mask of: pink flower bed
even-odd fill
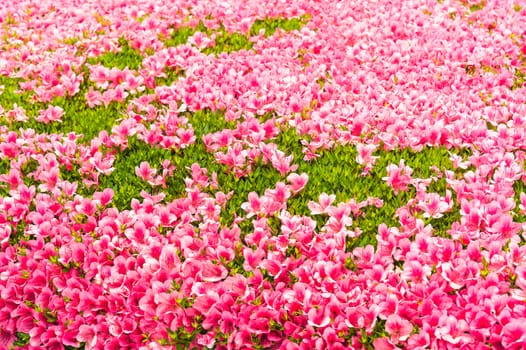
[[[30,336],[24,349],[83,347],[87,349],[255,348],[298,349],[522,349],[526,347],[526,249],[522,223],[526,210],[526,195],[513,187],[525,180],[526,116],[526,89],[517,82],[526,65],[526,4],[519,1],[489,1],[480,9],[471,9],[472,1],[265,1],[142,1],[46,1],[4,2],[0,7],[2,46],[0,74],[20,79],[20,90],[29,92],[34,101],[47,105],[34,117],[40,123],[55,123],[64,119],[64,109],[51,103],[55,97],[76,98],[87,82],[86,109],[118,102],[125,108],[113,128],[82,144],[77,134],[39,134],[31,129],[10,130],[10,124],[31,119],[20,106],[0,110],[0,162],[0,185],[8,194],[0,198],[0,348],[12,348],[22,333]],[[310,216],[292,215],[286,203],[300,194],[311,179],[296,170],[300,161],[315,160],[323,149],[355,144],[364,177],[376,164],[375,152],[404,148],[445,147],[451,150],[452,169],[437,169],[435,178],[419,178],[404,161],[389,165],[384,180],[396,194],[415,189],[415,197],[397,210],[397,227],[380,223],[374,233],[378,244],[346,250],[346,240],[366,233],[351,227],[364,208],[384,206],[382,199],[371,197],[364,201],[336,202],[334,193],[322,193],[309,203]],[[214,158],[241,179],[262,162],[276,169],[283,179],[262,193],[250,192],[242,206],[245,216],[235,218],[232,225],[221,224],[220,215],[232,193],[221,192],[216,174],[194,163],[185,182],[185,196],[167,202],[163,192],[177,168],[168,161],[156,164],[146,159],[135,168],[135,175],[160,192],[130,199],[130,210],[119,210],[112,205],[114,189],[99,187],[99,180],[114,170],[114,160],[134,136],[152,146],[183,152],[199,139],[185,111],[225,110],[225,120],[238,122],[236,128],[207,133],[200,138]],[[200,31],[182,45],[167,48],[160,38],[169,36],[173,26],[204,25],[246,35],[256,19],[306,17],[310,20],[299,30],[252,36],[253,49],[210,56],[201,52],[215,40]],[[87,58],[118,50],[121,37],[146,57],[138,69],[118,69],[85,62]],[[305,159],[296,159],[272,141],[286,128],[293,128],[302,136]],[[457,205],[461,218],[440,236],[426,219],[439,219]],[[447,193],[428,192],[428,185],[439,177],[447,180]],[[156,78],[168,77],[169,70],[186,72],[170,85],[161,85]],[[77,171],[80,181],[65,181],[63,171]],[[240,223],[252,222],[251,232],[242,235]],[[316,215],[324,216],[324,225],[317,229]],[[454,150],[470,150],[467,157],[458,156]],[[81,195],[81,188],[93,189],[94,195]]]

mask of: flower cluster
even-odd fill
[[[59,2],[48,0],[0,4],[1,37],[0,98],[0,348],[170,349],[174,348],[263,349],[522,349],[526,347],[526,240],[524,236],[526,208],[526,86],[526,5],[516,1],[328,1],[167,1]],[[388,190],[382,198],[365,193],[317,193],[313,199],[307,196],[312,178],[301,164],[315,164],[320,155],[350,145],[357,150],[348,165],[355,164],[357,178],[379,177]],[[76,124],[75,102],[97,113],[116,105],[120,113],[92,139],[68,130]],[[441,147],[450,155],[443,163],[423,166],[404,159],[380,167],[381,155],[400,148],[416,152]],[[125,198],[127,208],[114,204],[120,183],[103,182],[118,168],[143,189],[138,198]],[[264,189],[241,190],[243,181],[261,169],[271,169],[279,179]],[[380,217],[372,231],[360,224],[390,202],[398,203],[392,218]],[[254,27],[276,18],[297,18],[305,21],[300,29]],[[155,151],[156,158],[128,164],[135,142]],[[223,169],[240,187],[229,191],[215,169]],[[220,120],[199,121],[197,115],[204,111],[215,111]],[[281,142],[290,131],[301,140],[297,144]],[[170,185],[180,175],[182,192],[174,194]],[[217,167],[212,169],[200,164],[204,152]],[[186,168],[177,161],[187,154],[194,161]],[[241,204],[232,209],[237,192],[243,193]],[[214,54],[206,50],[223,46],[226,52]]]

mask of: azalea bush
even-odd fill
[[[526,212],[526,3],[522,1],[296,1],[30,1],[0,3],[0,348],[15,349],[522,349],[526,347],[526,240],[524,235]]]

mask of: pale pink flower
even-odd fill
[[[211,39],[204,33],[197,31],[194,35],[189,38],[187,42],[192,45],[196,46],[197,48],[201,50],[205,48],[213,43],[213,40]]]
[[[89,158],[88,162],[94,166],[96,170],[102,174],[107,175],[109,175],[114,169],[112,166],[115,159],[115,155],[109,154],[104,155],[100,152],[96,152],[93,156]]]
[[[103,104],[102,96],[101,92],[90,87],[88,91],[88,92],[85,93],[85,97],[87,104],[89,108],[94,108],[95,106],[99,106]]]
[[[135,174],[143,180],[148,182],[152,182],[154,179],[154,177],[157,173],[157,169],[153,168],[151,168],[149,163],[146,161],[142,161],[138,167],[135,167]]]
[[[518,233],[522,229],[520,224],[514,222],[512,217],[508,214],[501,214],[497,220],[488,230],[493,233],[500,235],[504,239],[509,239]]]
[[[305,173],[301,173],[303,174],[299,175],[295,173],[292,173],[287,176],[287,180],[290,184],[290,188],[293,193],[297,193],[303,189],[307,183],[308,181],[308,175]]]
[[[378,158],[377,156],[371,156],[376,149],[378,147],[374,144],[366,144],[358,143],[357,148],[358,154],[356,158],[356,162],[364,167],[363,171],[363,175],[367,174],[371,170],[375,163]]]
[[[249,218],[255,215],[260,213],[262,210],[262,206],[260,198],[256,192],[250,192],[248,195],[248,202],[243,203],[240,207],[248,213],[247,217]]]
[[[332,194],[333,195],[328,195],[325,193],[321,193],[319,196],[318,203],[311,201],[308,203],[308,207],[310,210],[312,215],[324,214],[327,213],[327,210],[329,206],[333,203],[336,198],[336,195]]]
[[[395,350],[396,348],[396,346],[386,337],[380,337],[382,338],[378,338],[373,341],[373,345],[375,350]]]
[[[282,182],[278,182],[276,185],[275,189],[267,189],[265,192],[265,196],[269,197],[274,201],[281,204],[286,204],[288,198],[290,197],[291,193],[289,188],[286,184]]]
[[[293,159],[293,155],[285,156],[285,154],[284,153],[280,151],[276,151],[271,159],[271,162],[274,168],[279,171],[282,176],[283,176],[289,172],[294,171],[298,168],[298,165],[291,165],[291,163]]]
[[[57,106],[53,106],[49,105],[47,109],[40,111],[39,115],[35,118],[36,121],[41,122],[45,124],[58,121],[61,122],[62,118],[64,114],[64,110],[61,107]]]
[[[18,106],[17,103],[14,103],[13,108],[10,110],[6,112],[5,116],[8,121],[13,122],[15,121],[20,122],[24,122],[29,120],[28,116],[27,116],[24,108]]]
[[[426,218],[434,218],[436,219],[442,217],[445,212],[451,210],[453,203],[451,200],[451,193],[452,192],[448,191],[448,196],[445,198],[436,193],[425,193],[425,199],[419,200],[418,205],[420,209],[424,211],[423,216]]]
[[[400,191],[407,191],[411,180],[412,169],[405,165],[405,161],[402,159],[398,165],[391,164],[386,168],[388,176],[382,178],[388,185],[392,187],[396,195]]]
[[[422,333],[414,334],[408,338],[408,342],[407,340],[408,347],[414,350],[424,350],[429,349],[430,342],[430,338],[428,333],[426,332],[420,332]]]
[[[423,265],[417,260],[409,260],[404,263],[403,271],[401,277],[407,280],[412,282],[417,283],[427,282],[428,278],[431,274],[431,268],[427,265]]]
[[[468,325],[466,321],[462,319],[458,319],[453,316],[444,315],[439,318],[439,324],[434,333],[436,337],[454,345],[462,345],[469,344],[473,342],[473,338],[469,334],[469,329]]]
[[[101,192],[95,192],[93,195],[93,199],[97,200],[100,204],[100,205],[104,207],[111,202],[112,199],[114,195],[114,190],[110,188],[106,188]]]

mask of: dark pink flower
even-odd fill
[[[14,342],[17,338],[14,332],[10,332],[1,328],[0,329],[0,345],[6,349],[11,347]]]
[[[149,182],[153,181],[153,177],[156,175],[157,171],[156,169],[151,168],[149,163],[145,161],[142,161],[139,166],[135,168],[135,174],[145,181]]]
[[[404,319],[397,315],[389,315],[386,321],[385,329],[389,334],[392,340],[395,344],[401,341],[406,341],[413,330],[413,325],[409,321]]]
[[[526,291],[526,264],[522,264],[515,269],[516,279],[515,281],[516,285],[525,291]]]
[[[309,310],[307,314],[308,316],[308,324],[314,327],[321,328],[328,326],[330,323],[330,316],[328,310],[324,307],[326,306],[316,306],[312,305],[310,310]]]
[[[502,344],[508,349],[524,349],[526,346],[526,329],[524,325],[526,324],[526,318],[519,318],[517,319],[511,319],[502,329]]]
[[[207,282],[216,282],[225,279],[228,274],[228,270],[224,266],[220,264],[214,264],[208,261],[203,261],[201,264],[200,274],[203,280]]]
[[[425,332],[421,332],[421,333],[410,336],[407,342],[409,348],[413,349],[414,350],[425,350],[429,348],[430,344],[430,339],[429,334]]]
[[[473,343],[473,339],[471,335],[469,335],[469,329],[468,325],[466,321],[462,319],[458,319],[453,316],[449,316],[444,314],[440,317],[438,326],[434,333],[436,337],[454,345],[461,345]]]
[[[97,342],[97,334],[96,327],[93,325],[82,325],[79,327],[79,331],[76,338],[80,342],[86,342],[89,348],[93,348]]]
[[[396,346],[386,337],[380,337],[382,338],[378,338],[373,341],[373,345],[375,350],[395,350],[396,348]]]
[[[492,226],[489,230],[494,233],[500,235],[504,239],[510,239],[521,230],[521,225],[514,222],[512,217],[508,214],[502,214]]]

